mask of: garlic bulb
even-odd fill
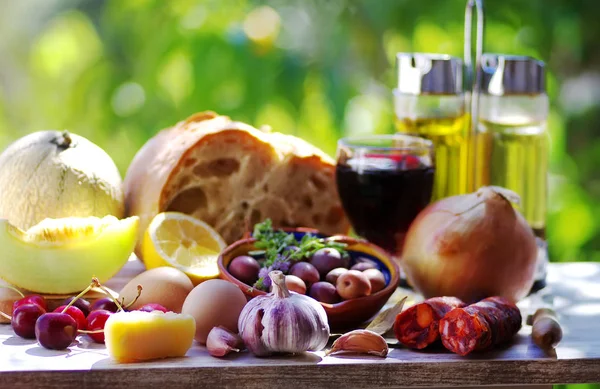
[[[238,323],[240,334],[247,348],[256,356],[267,356],[276,353],[298,353],[306,351],[317,351],[322,349],[326,346],[330,332],[325,310],[319,302],[307,296],[289,292],[285,283],[285,277],[281,271],[270,271],[269,276],[273,284],[272,292],[263,296],[258,296],[248,302],[241,312]]]

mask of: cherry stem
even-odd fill
[[[119,303],[118,299],[114,297],[110,291],[107,288],[100,284],[99,280],[95,277],[92,278],[93,282],[95,282],[97,287],[99,288],[106,294],[111,298],[116,305],[118,309],[118,311],[124,311],[124,310],[123,306]]]
[[[103,333],[104,331],[104,329],[101,329],[97,330],[78,330],[79,333],[88,334],[92,334]]]
[[[7,319],[11,321],[12,321],[12,317],[9,315],[1,311],[0,312],[0,316],[2,316]]]
[[[142,291],[143,290],[142,285],[137,285],[137,293],[136,297],[128,304],[126,306],[124,303],[124,298],[123,301],[123,305],[125,305],[124,309],[125,308],[128,308],[132,306],[138,300],[141,295]]]
[[[21,291],[14,287],[9,285],[1,285],[0,287],[6,288],[10,289],[14,291],[18,294],[19,294],[21,298],[24,298],[25,296]]]
[[[69,304],[63,309],[62,313],[65,313],[69,307],[70,307],[80,298],[81,298],[87,293],[94,287],[99,286],[99,282],[96,278],[92,278],[92,280],[91,284],[86,287],[85,289],[69,302]]]

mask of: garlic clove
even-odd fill
[[[232,352],[238,352],[245,346],[240,336],[230,331],[224,327],[219,326],[217,327],[213,327],[207,338],[206,346],[208,351],[211,356],[222,357],[227,355]]]
[[[373,355],[386,358],[389,350],[387,343],[382,336],[372,331],[359,329],[344,334],[334,341],[330,350],[328,350],[324,355],[329,355],[345,353],[366,354]]]

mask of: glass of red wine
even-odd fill
[[[339,195],[345,211],[356,234],[388,251],[399,261],[405,236],[411,223],[420,211],[428,205],[431,199],[435,167],[433,145],[431,141],[419,137],[399,134],[392,135],[370,135],[339,139],[337,151],[336,178]]]

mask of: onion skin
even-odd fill
[[[482,187],[475,193],[445,198],[426,207],[417,217],[408,230],[402,255],[401,265],[406,274],[409,283],[427,298],[441,296],[455,296],[468,304],[490,296],[501,296],[515,302],[525,297],[533,285],[537,258],[537,246],[533,232],[522,215],[514,209],[512,205],[501,192],[505,192],[492,187]]]

